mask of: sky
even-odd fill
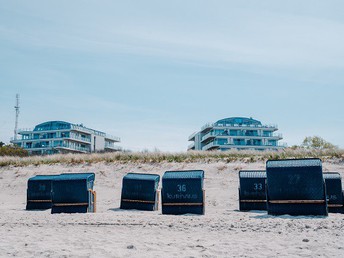
[[[194,0],[154,1],[62,0],[56,1],[34,0],[30,1],[0,0],[0,140],[8,144],[13,134],[15,119],[15,94],[20,94],[19,128],[31,128],[45,121],[60,120],[83,125],[120,137],[122,148],[136,151],[156,149],[171,152],[185,151],[190,143],[187,137],[207,123],[234,116],[252,117],[266,124],[277,124],[283,139],[289,146],[301,143],[306,136],[319,136],[344,149],[343,129],[344,125],[344,18],[343,14],[344,0],[292,0],[286,1],[274,0],[216,1]]]

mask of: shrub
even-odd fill
[[[0,156],[16,156],[23,157],[28,156],[28,152],[25,150],[15,145],[4,145],[0,147]]]
[[[121,152],[103,153],[81,154],[59,154],[43,156],[36,156],[22,157],[27,155],[26,151],[20,158],[10,156],[18,156],[23,150],[17,147],[12,146],[10,150],[16,149],[16,155],[7,154],[6,157],[0,157],[0,166],[10,166],[8,165],[21,166],[50,164],[67,164],[71,165],[78,164],[88,164],[101,162],[110,163],[131,163],[135,164],[148,163],[167,163],[200,162],[215,163],[221,161],[226,163],[238,161],[243,162],[248,162],[265,161],[269,159],[315,158],[319,158],[325,161],[332,158],[336,158],[340,161],[344,161],[344,150],[336,149],[315,149],[299,148],[297,149],[287,148],[283,150],[275,151],[244,151],[232,150],[224,152],[218,151],[207,152],[205,151],[193,151],[176,153],[152,152]]]

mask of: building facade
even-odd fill
[[[259,121],[251,118],[239,117],[228,118],[222,119],[214,123],[210,123],[203,126],[199,132],[196,132],[189,136],[188,140],[193,142],[188,146],[188,150],[219,150],[223,151],[231,149],[246,150],[278,150],[287,146],[278,142],[282,139],[282,135],[274,133],[278,130],[277,125],[264,125]]]
[[[11,143],[18,145],[29,152],[29,154],[38,155],[61,153],[87,153],[105,151],[118,151],[122,149],[114,144],[120,142],[120,138],[118,137],[111,136],[103,132],[88,128],[82,125],[74,124],[62,121],[50,121],[39,124],[33,128],[35,129],[22,129],[18,130],[19,139],[11,139]]]

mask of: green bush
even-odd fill
[[[15,145],[2,145],[0,148],[0,156],[13,156],[24,157],[28,156],[28,152],[25,150]]]

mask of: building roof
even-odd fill
[[[263,124],[259,121],[252,118],[240,117],[229,117],[231,118],[227,118],[219,120],[216,123],[215,121],[215,125],[221,124],[224,125],[228,124],[233,125],[233,124],[244,125],[261,125]]]

